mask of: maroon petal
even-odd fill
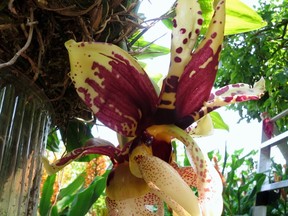
[[[55,173],[63,168],[75,160],[76,160],[86,155],[93,154],[99,154],[109,156],[112,160],[116,158],[117,158],[117,156],[121,154],[121,151],[108,141],[96,138],[92,138],[87,141],[87,146],[82,147],[75,149],[72,151],[68,153],[58,160],[54,162],[51,165],[49,162],[46,158],[43,158],[43,163],[46,170],[49,174],[51,174]]]
[[[219,2],[214,16],[211,21],[206,37],[201,43],[197,49],[192,55],[191,61],[187,65],[182,76],[181,75],[176,96],[176,108],[177,114],[180,119],[198,110],[202,107],[204,102],[208,100],[216,75],[218,67],[219,59],[223,37],[225,17],[225,4],[223,2]]]
[[[138,131],[142,129],[154,111],[157,104],[157,95],[153,86],[148,76],[136,61],[126,52],[120,48],[114,45],[105,43],[88,43],[84,42],[80,43],[70,40],[65,44],[69,52],[71,71],[70,76],[74,84],[79,95],[100,121],[108,127],[125,136],[135,136]]]

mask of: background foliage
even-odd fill
[[[288,22],[288,1],[270,0],[272,1],[259,1],[259,8],[257,11],[267,23],[267,27],[254,31],[235,35],[227,36],[224,44],[224,48],[221,54],[222,64],[218,72],[216,82],[216,86],[222,86],[231,83],[238,83],[240,82],[252,84],[259,80],[262,75],[266,81],[266,88],[267,92],[261,100],[242,103],[235,105],[229,107],[239,111],[240,116],[248,121],[252,119],[260,119],[260,113],[267,112],[272,117],[288,108],[288,54],[287,50],[288,44],[287,26]],[[287,129],[288,121],[288,117],[284,117],[278,123],[279,130],[283,131]]]

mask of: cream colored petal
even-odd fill
[[[145,156],[153,155],[151,146],[149,147],[143,143],[134,148],[132,152],[129,156],[129,165],[131,173],[135,176],[139,178],[142,178],[142,173],[140,172],[138,164],[135,159],[141,156],[147,155]]]
[[[194,124],[187,128],[186,131],[188,133],[193,137],[209,136],[209,135],[213,134],[214,126],[213,128],[213,123],[210,115],[208,114],[207,114],[199,120]]]
[[[189,166],[183,167],[179,167],[176,163],[172,162],[171,164],[173,167],[179,174],[186,183],[191,187],[197,187],[197,175],[193,168]]]
[[[178,214],[184,216],[186,215],[197,216],[201,215],[199,206],[197,198],[194,193],[190,188],[180,176],[174,168],[167,163],[160,159],[156,157],[152,156],[142,156],[136,159],[137,163],[138,161],[139,169],[142,174],[143,178],[154,193],[161,198]]]
[[[196,168],[198,177],[197,182],[197,187],[199,196],[199,200],[203,215],[208,216],[219,216],[222,214],[223,206],[223,201],[222,194],[223,186],[222,181],[220,176],[206,155],[204,155],[199,147],[189,141],[186,145],[186,152],[188,156],[190,163],[194,163]]]
[[[129,216],[133,215],[138,216],[144,215],[142,216],[163,216],[164,214],[163,201],[153,193],[149,193],[137,198],[132,198],[124,200],[118,201],[120,200],[115,200],[108,197],[106,199],[106,205],[108,209],[108,215],[111,216]]]
[[[175,10],[176,11],[176,15],[173,20],[173,26],[172,33],[170,65],[167,77],[164,81],[162,87],[163,91],[161,92],[159,101],[164,101],[166,103],[160,102],[159,108],[166,109],[175,109],[175,105],[177,84],[180,78],[183,73],[186,66],[191,59],[191,54],[200,32],[201,27],[203,20],[200,5],[197,0],[178,0]],[[164,90],[169,88],[169,91]]]
[[[176,8],[176,15],[173,21],[172,37],[171,46],[171,64],[169,69],[169,73],[168,77],[173,75],[174,76],[178,76],[180,77],[183,72],[185,67],[191,58],[191,53],[197,40],[197,38],[200,32],[201,27],[203,20],[200,5],[197,0],[178,0]]]
[[[149,188],[144,180],[140,178],[135,177],[130,171],[128,163],[124,163],[116,166],[111,172],[108,177],[107,181],[106,192],[107,196],[114,200],[119,200],[117,201],[132,199],[130,198],[135,198],[140,197],[149,192]]]

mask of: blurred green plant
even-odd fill
[[[223,193],[224,205],[223,216],[238,215],[249,215],[250,209],[254,204],[256,197],[257,192],[259,192],[263,183],[265,182],[266,175],[262,173],[257,173],[255,169],[255,161],[253,157],[258,153],[254,150],[242,156],[244,149],[239,149],[241,150],[237,150],[230,155],[226,151],[223,160],[224,158],[223,164],[219,167],[223,167],[221,173],[224,177],[225,180]],[[215,159],[220,162],[222,156],[218,154]]]
[[[268,207],[267,205],[267,212],[272,216],[284,215],[287,216],[288,214],[288,199],[287,201],[288,188],[281,188],[280,190],[279,188],[280,198],[271,203]],[[271,169],[269,175],[269,183],[278,182],[282,180],[287,180],[288,178],[288,169],[286,165],[283,165],[275,163],[273,159],[272,160]]]
[[[66,215],[73,216],[77,216],[86,215],[89,211],[94,205],[94,212],[102,213],[100,214],[105,216],[105,207],[103,210],[103,206],[96,205],[94,204],[103,193],[106,186],[106,182],[109,171],[107,171],[101,176],[96,176],[92,182],[88,185],[85,185],[85,178],[87,174],[85,171],[77,175],[77,177],[69,184],[65,187],[60,189],[56,196],[56,200],[51,199],[55,192],[53,186],[56,182],[55,183],[57,174],[49,175],[43,185],[42,190],[39,208],[39,214],[42,216],[49,216],[47,215],[55,216]],[[105,204],[104,203],[103,199],[104,198],[100,199],[101,205]]]
[[[218,71],[215,83],[216,87],[222,86],[228,83],[237,83],[242,82],[252,84],[262,76],[266,82],[266,94],[259,100],[254,103],[249,102],[233,105],[229,107],[239,111],[240,116],[248,122],[253,119],[261,120],[260,114],[264,112],[268,113],[270,117],[275,116],[288,108],[288,69],[288,54],[287,50],[288,40],[287,32],[288,18],[288,1],[278,0],[273,0],[269,1],[259,1],[258,13],[267,23],[266,27],[253,31],[234,35],[230,35],[225,38],[224,44],[224,48],[221,54],[222,63]],[[288,120],[288,115],[277,122],[277,126],[280,132],[287,130]]]

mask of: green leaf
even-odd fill
[[[61,199],[69,195],[72,195],[74,193],[84,184],[85,180],[85,173],[81,173],[76,179],[65,188],[61,189],[58,196],[58,199]]]
[[[95,178],[93,182],[85,189],[81,191],[76,195],[74,200],[72,204],[68,215],[71,216],[76,216],[85,215],[89,210],[93,204],[99,197],[103,192],[105,188],[106,184],[106,180],[109,172],[107,171],[103,176],[99,176]]]
[[[256,185],[254,187],[252,191],[251,190],[248,198],[248,200],[256,199],[255,198],[257,193],[260,192],[262,186],[265,181],[266,177],[267,176],[263,173],[256,173],[253,179],[255,182],[256,180]]]
[[[259,29],[267,25],[267,24],[258,13],[248,6],[239,0],[226,0],[226,21],[224,33],[226,35],[237,34],[254,30]],[[205,34],[208,28],[209,24],[214,12],[213,5],[214,0],[203,0],[199,1],[201,8],[204,21],[202,25],[201,34]],[[172,29],[173,25],[172,20],[174,19],[170,17],[162,21],[167,28]]]
[[[259,29],[267,25],[267,24],[261,17],[258,13],[248,6],[239,0],[227,0],[226,7],[226,21],[224,34],[227,35],[236,34],[250,31],[254,30]]]
[[[76,194],[72,194],[74,195],[68,195],[64,197],[60,200],[57,201],[56,207],[59,213],[61,213],[62,216],[63,212],[67,212],[67,210],[71,204],[74,200],[76,196]]]
[[[173,18],[171,17],[165,19],[163,19],[162,22],[167,28],[171,30],[173,27],[173,21],[172,23]]]
[[[61,212],[73,202],[77,194],[77,193],[83,185],[85,181],[85,175],[84,177],[85,172],[84,172],[80,174],[79,174],[76,179],[65,188],[61,189],[58,196],[57,207],[60,212]]]
[[[58,209],[56,205],[55,204],[52,208],[50,216],[59,216]]]
[[[213,112],[210,113],[211,119],[212,117],[212,122],[215,129],[221,129],[229,131],[229,127],[224,121],[221,116],[218,112],[213,111]]]
[[[189,159],[186,153],[186,149],[185,148],[184,161],[184,166],[191,166]]]
[[[201,1],[197,1],[201,4],[200,5],[202,11],[202,15],[204,20],[202,25],[201,32],[203,34],[205,34],[206,30],[207,30],[209,25],[214,12],[213,5],[214,0],[203,0]],[[226,4],[227,6],[227,3]]]
[[[47,142],[47,149],[53,152],[57,152],[59,151],[59,147],[60,141],[57,134],[56,130],[52,132],[48,135]]]
[[[85,123],[85,122],[78,120],[73,120],[69,122],[68,127],[66,133],[67,137],[66,142],[66,148],[68,152],[70,152],[77,148],[79,148],[85,145],[85,143],[88,139],[93,138],[92,132],[91,131],[92,127],[94,124]],[[98,156],[96,155],[88,155],[76,160],[79,161],[84,161],[86,162],[91,160],[96,157]]]
[[[50,201],[52,196],[54,192],[53,187],[56,178],[56,174],[54,174],[49,176],[48,176],[43,185],[42,191],[39,208],[39,212],[41,216],[48,216],[52,205]]]
[[[135,53],[134,54],[135,57],[139,60],[147,59],[149,58],[153,58],[168,54],[170,53],[170,49],[166,47],[158,45],[153,42],[149,42],[144,40],[143,37],[140,37],[134,44],[132,48]]]

